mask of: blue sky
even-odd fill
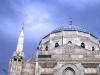
[[[93,34],[100,38],[100,0],[0,0],[0,68],[8,70],[8,62],[11,57],[16,49],[18,37],[21,30],[22,24],[24,24],[25,28],[24,34],[25,34],[24,52],[25,54],[26,59],[30,58],[34,53],[38,44],[42,37],[43,37],[56,28],[60,27],[61,26],[68,26],[68,18],[71,17],[73,18],[73,25],[81,27],[86,29]],[[2,75],[4,74],[2,71]]]

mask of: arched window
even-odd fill
[[[46,45],[45,50],[48,51],[48,46],[47,47]]]
[[[21,62],[21,59],[17,60],[20,62]]]
[[[39,50],[39,47],[37,47],[37,50]]]
[[[68,41],[68,43],[73,43],[70,41]]]
[[[58,47],[59,47],[59,43],[55,43],[55,48]]]
[[[93,47],[92,45],[92,51],[96,50],[95,49],[94,45]]]
[[[85,48],[85,45],[82,41],[81,46],[83,48]]]
[[[17,61],[17,58],[14,58],[14,61]]]
[[[69,68],[66,68],[63,75],[76,75],[74,70],[72,68],[68,67]]]

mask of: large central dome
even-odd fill
[[[75,45],[80,48],[85,48],[87,50],[91,50],[95,48],[95,50],[99,50],[99,46],[100,44],[98,39],[94,36],[88,32],[87,31],[87,30],[76,27],[66,28],[68,27],[60,27],[56,29],[50,33],[42,39],[39,45],[39,50],[48,51],[49,51],[56,48],[61,47],[70,43],[70,44]]]

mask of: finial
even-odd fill
[[[70,16],[69,21],[69,28],[71,31],[72,27],[72,18]]]
[[[24,23],[22,26],[22,30],[24,30]]]

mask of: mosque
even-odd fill
[[[35,56],[31,56],[33,57],[26,61],[25,60],[24,54],[23,50],[24,36],[24,28],[22,28],[22,30],[19,36],[18,41],[17,48],[9,62],[9,75],[100,75],[100,40],[94,36],[90,33],[86,31],[77,28],[73,28],[72,25],[72,21],[69,22],[69,28],[63,27],[58,28],[47,35],[43,38],[41,40],[37,48]]]

